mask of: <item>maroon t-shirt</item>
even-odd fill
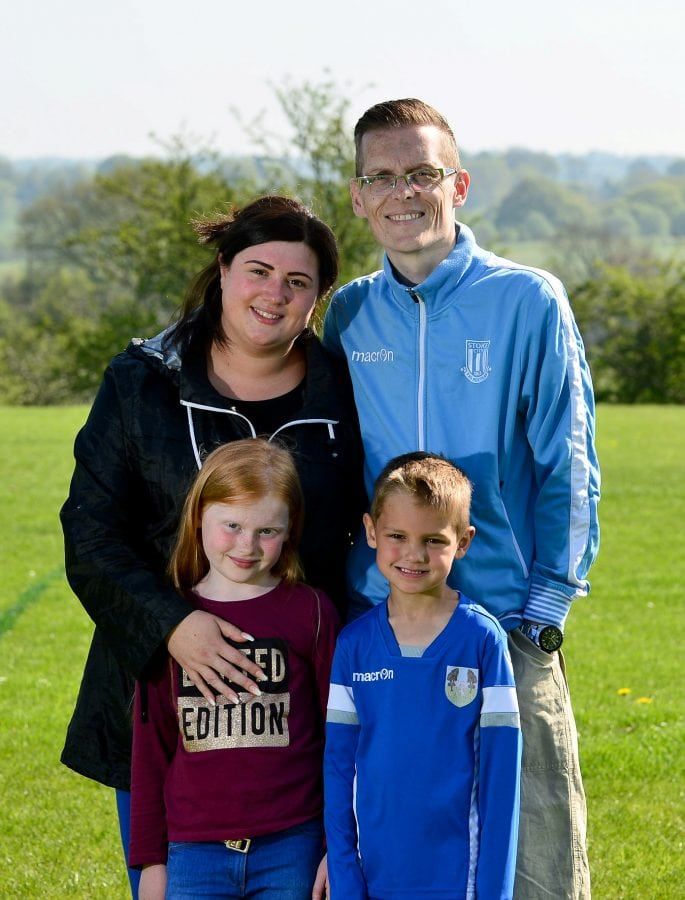
[[[222,841],[254,837],[279,831],[319,815],[322,810],[321,772],[329,675],[339,619],[328,597],[305,585],[280,585],[260,597],[243,601],[219,602],[193,595],[197,607],[224,618],[256,638],[238,646],[261,667],[269,679],[259,684],[262,696],[257,698],[233,684],[243,703],[233,706],[218,696],[215,708],[204,699],[178,664],[170,659],[146,682],[148,717],[142,722],[140,686],[136,688],[133,741],[130,864],[136,866],[167,862],[167,841]]]

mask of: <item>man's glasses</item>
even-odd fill
[[[423,192],[432,190],[443,180],[450,175],[458,173],[458,169],[438,167],[420,169],[414,172],[402,174],[388,174],[366,175],[359,176],[354,179],[361,190],[373,195],[380,195],[387,194],[394,190],[398,181],[404,179],[408,187],[417,192]]]

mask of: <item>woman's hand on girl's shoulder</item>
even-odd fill
[[[154,864],[143,868],[140,881],[138,895],[138,900],[165,900],[167,877],[167,869],[166,865],[160,864]]]

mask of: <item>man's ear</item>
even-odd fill
[[[366,533],[367,542],[370,548],[376,549],[377,547],[375,528],[373,520],[369,514],[365,513],[363,517],[363,521]]]
[[[465,204],[470,184],[470,178],[469,173],[465,170],[461,170],[455,178],[453,201],[453,207],[456,208],[461,207]]]
[[[363,218],[368,218],[361,198],[360,188],[355,179],[351,179],[349,185],[353,211],[356,216]]]

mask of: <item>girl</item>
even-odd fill
[[[324,720],[337,617],[331,602],[320,592],[302,584],[297,545],[303,522],[303,499],[299,481],[290,453],[262,439],[247,439],[224,445],[208,456],[186,500],[169,569],[175,585],[197,608],[231,621],[243,630],[244,642],[235,645],[261,670],[258,694],[249,693],[237,683],[229,684],[232,703],[217,692],[208,701],[176,662],[168,657],[152,676],[137,687],[134,714],[130,865],[142,868],[140,900],[200,897],[259,897],[298,900],[309,898],[323,852],[321,770]]]

